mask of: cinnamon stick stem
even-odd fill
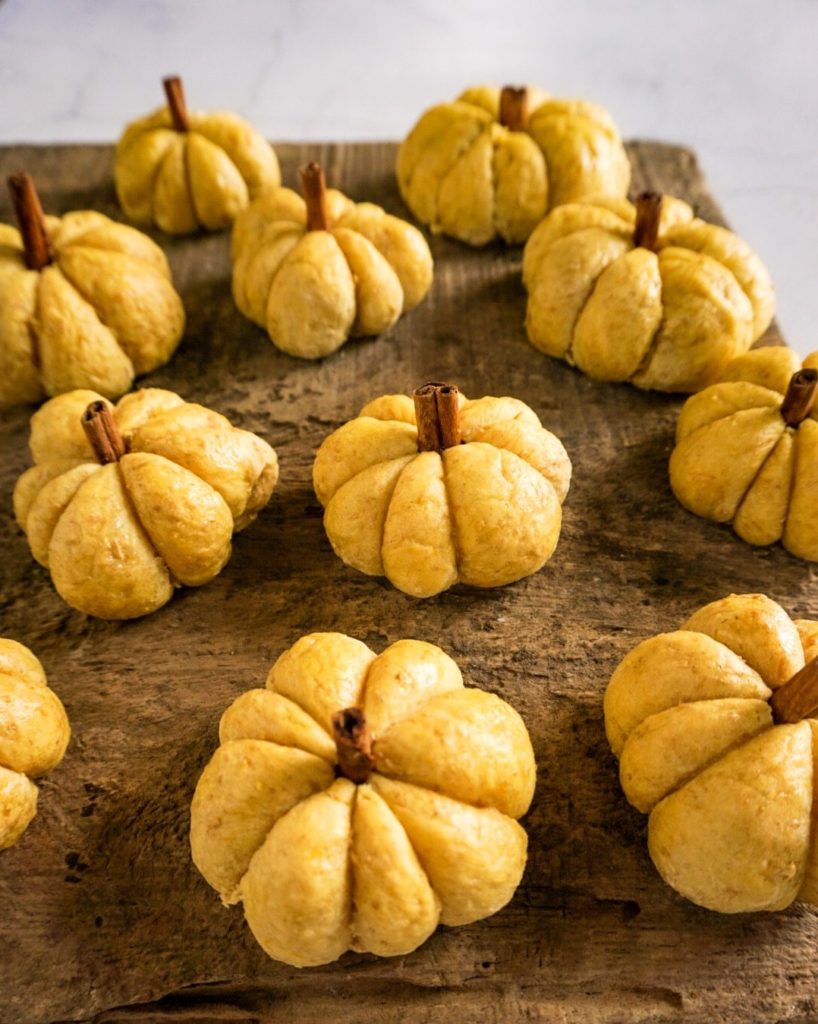
[[[499,108],[499,118],[500,124],[512,131],[523,131],[527,129],[529,114],[529,104],[528,89],[524,87],[516,87],[506,86],[501,90]]]
[[[417,446],[419,452],[430,451],[441,451],[447,448],[454,447],[461,443],[459,393],[456,385],[437,382],[429,382],[416,389],[413,396],[418,434]]]
[[[775,690],[770,701],[775,722],[779,724],[800,722],[805,719],[818,717],[818,656],[809,662],[787,682]]]
[[[38,271],[54,261],[55,253],[46,226],[44,213],[32,177],[26,172],[20,172],[9,177],[7,182],[23,242],[26,264],[29,269]]]
[[[640,194],[635,200],[636,214],[636,221],[634,233],[634,245],[656,253],[657,247],[663,197],[661,193],[647,191]]]
[[[174,128],[178,132],[183,133],[189,131],[189,120],[182,79],[178,76],[169,76],[163,79],[163,85]]]
[[[323,171],[317,163],[311,162],[300,171],[303,192],[307,210],[307,227],[308,231],[327,230],[329,226],[329,219],[326,195],[326,186]]]
[[[374,767],[374,760],[372,754],[372,739],[362,709],[357,707],[351,707],[335,713],[332,717],[332,724],[338,759],[339,770],[342,775],[358,785],[366,782]]]
[[[802,369],[794,374],[791,379],[781,407],[781,414],[789,427],[797,427],[810,413],[814,404],[818,390],[818,371],[814,369]]]
[[[90,445],[98,462],[103,465],[117,461],[127,453],[127,446],[114,419],[110,405],[104,401],[98,400],[89,404],[82,418],[82,425]]]

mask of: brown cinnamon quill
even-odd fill
[[[770,701],[775,722],[779,724],[796,723],[808,718],[818,718],[818,656],[809,662],[788,681],[775,690]]]
[[[127,445],[114,419],[111,406],[106,402],[99,400],[89,403],[82,418],[82,423],[86,436],[98,462],[103,465],[117,461],[127,453]]]
[[[499,108],[499,120],[500,124],[512,131],[525,131],[528,125],[529,111],[529,96],[527,87],[518,87],[506,86],[501,90]]]
[[[812,369],[802,369],[794,374],[791,379],[781,407],[781,414],[789,427],[797,427],[810,413],[814,404],[818,390],[818,370]]]
[[[174,128],[177,132],[183,133],[189,131],[190,126],[182,79],[178,76],[169,76],[163,79],[163,85]]]
[[[635,246],[647,249],[656,253],[658,239],[663,197],[661,193],[647,191],[640,194],[635,200],[636,214],[636,221],[633,239]]]
[[[307,227],[308,231],[327,230],[329,226],[329,220],[326,195],[326,186],[323,171],[317,163],[311,162],[301,170],[300,174],[303,193],[307,209]]]
[[[362,709],[354,706],[335,713],[332,717],[332,725],[337,752],[339,773],[358,785],[366,782],[374,767],[372,752],[372,739]]]
[[[46,226],[45,218],[39,198],[31,176],[26,172],[20,172],[9,177],[7,182],[24,246],[26,264],[29,269],[38,271],[53,262],[55,254]]]
[[[413,396],[418,434],[417,446],[419,452],[430,451],[440,451],[461,444],[459,393],[456,385],[437,382],[429,382],[416,389]]]

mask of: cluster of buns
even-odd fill
[[[471,245],[524,245],[525,328],[532,346],[598,380],[693,395],[682,409],[669,474],[680,503],[760,546],[780,541],[795,556],[818,562],[818,356],[802,365],[788,349],[749,351],[773,319],[774,297],[768,273],[750,247],[726,228],[705,222],[682,200],[646,192],[629,202],[630,163],[614,122],[597,104],[551,97],[540,90],[479,86],[424,112],[397,152],[397,184],[409,211],[432,231]],[[408,954],[443,924],[465,924],[495,913],[511,899],[526,865],[527,836],[518,820],[531,806],[536,771],[530,738],[516,711],[494,695],[464,685],[457,665],[435,645],[404,639],[377,655],[359,641],[338,633],[312,633],[281,654],[264,687],[239,695],[220,720],[220,745],[199,779],[191,810],[192,859],[226,904],[242,902],[250,928],[269,956],[300,967],[331,962],[350,948],[386,956]],[[61,597],[80,612],[112,620],[156,613],[180,586],[201,587],[226,566],[234,537],[264,509],[278,480],[278,456],[265,439],[162,387],[131,391],[135,379],[168,363],[183,337],[186,317],[163,250],[145,234],[90,210],[47,218],[29,176],[9,180],[20,229],[0,225],[0,406],[47,401],[31,418],[31,459],[13,492],[16,520]],[[760,595],[744,595],[706,606],[677,631],[644,641],[624,659],[608,685],[603,712],[627,797],[649,818],[650,854],[668,883],[703,906],[730,912],[784,907],[797,898],[818,902],[812,799],[818,707],[818,629]],[[284,355],[314,360],[333,355],[351,338],[385,334],[425,298],[433,284],[433,255],[422,230],[382,208],[328,187],[317,163],[301,170],[301,194],[282,185],[277,154],[252,126],[232,113],[189,113],[179,78],[166,79],[167,105],[127,126],[114,154],[114,181],[121,208],[132,222],[177,236],[232,227],[232,291],[236,306]],[[324,439],[314,460],[313,481],[331,546],[347,566],[428,599],[459,583],[487,589],[538,573],[555,552],[572,472],[568,453],[531,407],[513,396],[466,399],[451,382],[377,398]],[[0,640],[0,849],[17,841],[35,814],[38,776],[59,764],[69,740],[68,719],[34,655],[15,641]]]

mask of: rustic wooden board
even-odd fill
[[[436,278],[430,297],[387,337],[350,345],[320,365],[288,359],[234,309],[229,292],[228,238],[224,235],[165,243],[189,314],[188,334],[173,362],[145,383],[171,387],[265,436],[279,452],[283,478],[270,506],[237,542],[229,567],[208,587],[180,592],[165,609],[141,621],[119,625],[87,619],[61,603],[12,520],[10,491],[26,464],[27,410],[0,419],[1,630],[36,650],[70,713],[75,735],[65,760],[43,785],[39,816],[18,846],[0,855],[0,1020],[22,1024],[93,1018],[99,1024],[142,1022],[359,1021],[376,1011],[381,1024],[438,1020],[502,1022],[724,1021],[755,1020],[808,1021],[818,1013],[818,911],[801,907],[775,915],[721,917],[693,907],[662,884],[646,854],[644,819],[624,802],[603,733],[600,697],[613,666],[640,638],[677,625],[698,605],[733,591],[765,590],[798,615],[818,617],[815,571],[778,548],[754,551],[725,530],[685,513],[668,490],[666,466],[679,399],[597,384],[536,352],[525,340],[519,252],[495,247],[479,252],[436,238]],[[438,933],[416,954],[391,961],[350,954],[337,966],[301,972],[271,963],[257,948],[237,908],[226,910],[190,864],[187,841],[189,799],[199,772],[215,746],[218,715],[241,690],[261,684],[273,659],[304,632],[341,629],[379,649],[404,635],[435,641],[456,657],[469,681],[502,694],[526,717],[539,763],[538,789],[528,821],[531,855],[525,879],[512,904],[489,921]],[[511,394],[528,402],[566,443],[575,473],[557,554],[542,573],[505,589],[485,592],[461,587],[424,603],[344,567],[331,553],[310,483],[311,455],[323,437],[372,397],[436,378],[457,380],[468,395]],[[0,151],[0,173],[26,167],[36,176],[48,211],[90,206],[116,216],[108,148],[13,148]],[[389,145],[281,146],[286,182],[305,159],[320,158],[332,183],[402,214],[391,171],[395,148]],[[631,146],[637,188],[652,186],[690,199],[706,216],[719,217],[689,150],[639,142]]]

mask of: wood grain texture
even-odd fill
[[[351,344],[317,365],[288,358],[236,311],[230,297],[227,234],[182,240],[162,238],[189,315],[188,332],[172,364],[142,382],[170,387],[266,437],[279,451],[282,480],[269,507],[237,541],[231,562],[211,585],[182,591],[160,612],[134,623],[106,625],[63,605],[12,519],[11,488],[27,463],[27,409],[0,419],[0,631],[33,647],[70,714],[75,735],[63,764],[42,785],[39,815],[19,845],[0,855],[0,1020],[17,1024],[93,1019],[96,1024],[361,1021],[376,1013],[380,1024],[418,1024],[431,1020],[502,1022],[703,1022],[753,1020],[808,1021],[818,1014],[818,912],[802,906],[774,915],[724,917],[696,908],[664,886],[646,855],[645,819],[625,803],[603,732],[601,694],[614,665],[641,638],[676,626],[701,604],[729,593],[763,589],[797,615],[818,617],[815,570],[778,548],[754,550],[725,529],[684,512],[668,490],[667,465],[680,399],[595,383],[535,351],[525,340],[519,251],[497,246],[478,251],[435,238],[436,277],[429,298],[386,337]],[[217,743],[217,718],[236,694],[262,683],[274,657],[306,631],[342,630],[379,649],[407,635],[436,642],[456,658],[469,682],[499,693],[523,713],[539,763],[538,789],[527,821],[531,861],[513,904],[487,922],[437,932],[416,954],[391,960],[351,954],[331,967],[300,972],[268,961],[252,939],[238,908],[224,909],[189,861],[188,803],[200,771]],[[540,574],[498,591],[456,588],[423,602],[343,566],[330,551],[310,482],[312,455],[324,436],[376,395],[410,389],[428,379],[455,380],[468,396],[512,394],[528,402],[563,440],[575,465],[561,540],[553,559]],[[14,148],[0,151],[2,175],[26,167],[35,177],[47,212],[92,206],[117,217],[108,148]],[[286,183],[307,159],[320,159],[331,184],[404,215],[392,174],[395,147],[388,145],[280,147]],[[689,150],[635,142],[635,189],[662,189],[689,199],[707,217],[720,217]]]

